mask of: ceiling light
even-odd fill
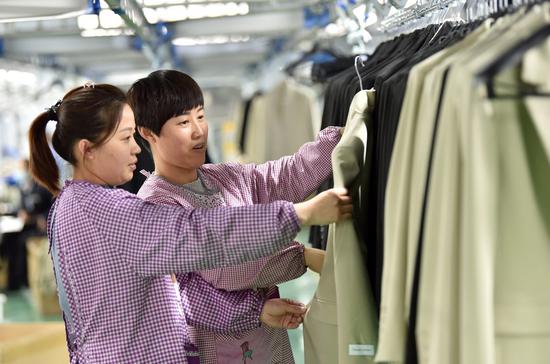
[[[160,6],[165,4],[165,1],[163,0],[144,0],[143,3],[143,5],[148,7],[155,6]]]
[[[36,75],[33,73],[15,70],[10,70],[0,69],[0,80],[10,82],[8,83],[23,85],[33,85],[36,83],[37,79]]]
[[[98,28],[99,24],[99,19],[97,15],[93,14],[85,14],[87,15],[82,15],[78,17],[77,21],[79,29],[94,29]]]
[[[188,6],[188,14],[190,19],[200,19],[206,17],[207,15],[206,7],[204,5],[198,4],[192,4]]]
[[[238,8],[239,6],[239,14],[241,15],[245,15],[249,13],[249,7],[248,3],[246,3],[242,2],[244,3],[239,3]]]
[[[185,6],[181,5],[171,6],[164,8],[160,8],[156,11],[162,9],[162,11],[158,12],[159,20],[166,22],[171,22],[184,20],[189,17],[189,11]]]
[[[234,16],[239,14],[239,7],[236,3],[232,2],[230,2],[225,4],[226,11],[226,15],[229,16]]]
[[[213,3],[206,6],[206,13],[208,17],[220,17],[225,15],[226,13],[226,8],[224,4],[220,3]]]
[[[229,37],[225,35],[218,35],[214,36],[192,37],[182,37],[172,40],[172,44],[175,46],[191,46],[202,45],[215,44],[238,43],[245,42],[250,40],[250,36],[236,35]]]
[[[147,20],[148,23],[151,24],[156,24],[159,20],[159,16],[156,10],[151,8],[143,8],[144,15]]]
[[[110,37],[124,35],[132,35],[136,34],[130,29],[91,29],[87,30],[83,30],[80,35],[83,37]]]
[[[105,9],[100,11],[99,17],[99,21],[102,27],[105,28],[119,28],[123,26],[123,20],[119,15],[115,14],[112,10]]]

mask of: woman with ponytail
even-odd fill
[[[130,180],[135,169],[136,157],[140,150],[134,139],[135,125],[133,112],[126,102],[124,93],[113,85],[91,85],[72,89],[64,98],[35,119],[29,131],[30,167],[33,177],[57,196],[48,220],[48,233],[60,300],[66,325],[70,363],[199,363],[196,348],[190,346],[183,310],[193,303],[191,298],[183,302],[179,301],[169,276],[171,272],[185,273],[237,264],[272,254],[288,246],[302,225],[325,224],[350,216],[351,203],[344,191],[330,190],[307,202],[295,204],[279,201],[267,204],[229,208],[193,209],[148,203],[127,192],[113,187]],[[204,328],[213,329],[223,323],[227,325],[220,330],[247,330],[263,321],[282,328],[300,323],[304,309],[298,305],[265,304],[259,314],[253,315],[238,311],[240,300],[246,306],[246,298],[237,292],[218,292],[215,306],[224,308],[210,317],[205,313]],[[52,140],[53,149],[74,168],[73,179],[60,186],[58,169],[46,138],[45,129],[49,120],[58,122]],[[190,273],[186,283],[202,289],[201,279]]]

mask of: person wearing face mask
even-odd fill
[[[135,123],[133,113],[121,89],[105,84],[91,84],[71,90],[56,104],[36,117],[29,130],[30,168],[32,176],[56,197],[48,218],[48,234],[60,300],[66,326],[70,363],[114,362],[119,363],[198,363],[197,351],[190,343],[185,316],[169,276],[171,272],[183,273],[237,264],[271,254],[288,246],[302,225],[327,223],[349,217],[352,203],[343,190],[333,190],[307,202],[297,204],[281,201],[261,205],[210,209],[195,209],[149,203],[125,191],[113,187],[131,180],[140,150],[134,139]],[[252,316],[238,311],[239,303],[247,298],[238,292],[216,292],[212,296],[226,311],[218,311],[203,318],[203,324],[213,329],[239,331],[260,325],[258,316],[264,317],[269,323],[282,327],[296,325],[301,319],[304,308],[285,302],[271,305],[266,301],[260,315]],[[58,121],[52,140],[53,149],[74,168],[73,179],[66,182],[62,188],[58,183],[59,171],[47,141],[45,130],[49,120]],[[188,284],[202,285],[190,276]]]
[[[208,139],[208,123],[206,119],[202,90],[190,76],[176,70],[159,70],[133,83],[127,94],[128,100],[134,111],[139,132],[149,146],[154,160],[155,170],[146,180],[137,194],[149,202],[187,207],[215,208],[221,206],[243,206],[268,203],[281,199],[300,202],[316,190],[332,173],[331,153],[341,137],[341,128],[330,127],[322,131],[315,142],[304,144],[296,154],[259,165],[230,163],[204,164]],[[220,291],[239,291],[254,295],[260,292],[266,300],[278,296],[277,284],[294,279],[302,275],[308,266],[318,273],[322,268],[324,251],[307,248],[296,242],[284,250],[270,256],[230,267],[199,272],[200,276]],[[199,349],[202,363],[243,363],[249,358],[262,363],[294,363],[293,356],[286,329],[261,326],[242,334],[222,333],[193,325],[190,329],[192,339]],[[196,294],[186,284],[179,284],[183,301]],[[174,278],[181,282],[186,280],[177,273]],[[185,313],[192,315],[196,312],[192,309]]]

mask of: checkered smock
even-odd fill
[[[188,187],[171,184],[159,176],[150,175],[137,195],[151,202],[166,204],[176,204],[187,207],[241,206],[266,203],[280,199],[296,202],[302,201],[319,187],[321,183],[329,177],[332,171],[331,153],[340,139],[339,128],[329,127],[321,132],[315,142],[305,144],[295,155],[259,165],[250,164],[244,165],[232,163],[202,165],[198,172],[206,191],[195,192]],[[295,244],[271,256],[226,268],[200,271],[200,276],[221,292],[236,291],[253,296],[260,294],[265,298],[278,297],[277,284],[297,278],[305,272],[304,252],[302,244]],[[195,326],[189,329],[192,342],[198,346],[202,364],[231,363],[243,363],[246,358],[243,351],[243,357],[230,359],[223,351],[232,344],[238,352],[242,346],[251,350],[252,363],[255,356],[268,357],[271,363],[295,363],[286,330],[261,327],[242,333],[214,331]],[[206,300],[202,306],[194,307],[191,301],[199,301],[191,296],[200,290],[187,279],[188,275],[176,274],[180,285],[185,314],[189,322],[196,321],[197,311],[201,311],[204,305],[212,305],[218,307],[213,300],[201,295]],[[256,347],[248,347],[251,338],[255,338]],[[226,315],[220,306],[218,315]],[[258,337],[264,338],[258,343]]]
[[[283,202],[238,208],[192,209],[148,203],[124,190],[108,188],[82,181],[66,182],[52,209],[56,219],[50,218],[48,236],[52,236],[52,221],[54,219],[55,241],[60,263],[59,275],[66,291],[73,323],[73,331],[68,336],[76,338],[68,344],[71,363],[196,363],[198,354],[190,344],[185,318],[181,313],[178,297],[169,276],[170,272],[189,272],[236,264],[269,255],[288,246],[299,230],[298,220],[291,202]],[[228,317],[210,313],[210,307],[203,306],[207,319],[201,321],[205,328],[228,330],[236,327],[245,330],[258,326],[258,312],[239,314],[240,304],[254,298],[229,292],[222,292],[210,289],[215,296],[216,307],[227,307]],[[202,277],[192,275],[194,287],[208,294],[209,286]],[[201,295],[194,295],[200,302],[192,305],[202,305]]]

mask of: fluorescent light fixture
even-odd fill
[[[138,70],[134,71],[126,71],[128,72],[121,71],[107,75],[102,81],[104,83],[118,85],[129,85],[133,84],[136,80],[147,76],[150,72],[150,70]]]
[[[37,80],[36,74],[32,73],[23,71],[13,70],[0,69],[0,80],[9,82],[9,83],[21,85],[26,85],[30,86],[35,84]]]
[[[239,6],[239,13],[240,15],[244,15],[248,14],[250,9],[249,8],[249,4],[244,2],[240,3],[239,2],[238,8]]]
[[[143,12],[145,17],[146,18],[148,23],[152,24],[156,24],[159,20],[159,16],[156,10],[151,8],[143,8]]]
[[[201,4],[192,4],[188,6],[188,15],[190,19],[199,19],[207,17],[208,15],[206,6],[205,6]]]
[[[97,15],[93,14],[85,14],[87,15],[82,15],[78,17],[77,21],[79,29],[85,30],[88,29],[95,29],[99,27],[99,19]]]
[[[169,6],[165,8],[157,8],[159,20],[166,22],[172,22],[184,20],[190,17],[190,13],[189,9],[185,6],[181,5],[177,5],[173,6]]]
[[[239,9],[240,11],[238,4],[237,4],[233,2],[229,2],[225,4],[226,10],[226,15],[229,16],[235,16],[239,14]]]
[[[182,37],[172,40],[172,44],[175,46],[194,46],[199,45],[218,44],[235,43],[239,43],[246,42],[250,40],[250,36],[235,35],[231,36],[221,35],[217,35],[215,36],[191,37]]]
[[[183,0],[143,0],[143,4],[144,6],[153,7],[171,5],[177,5],[190,3],[205,2],[207,1],[205,0],[187,0],[189,1]]]
[[[166,2],[163,0],[144,0],[143,3],[144,6],[148,7],[157,6],[161,6],[165,4]]]
[[[206,5],[206,15],[209,17],[220,17],[225,15],[226,14],[225,5],[221,3],[214,3]]]
[[[244,15],[248,14],[250,10],[248,3],[244,2],[238,3],[231,2],[227,3],[193,3],[186,5],[175,5],[163,7],[151,8],[147,11],[149,15],[146,14],[147,20],[150,18],[155,21],[150,21],[150,23],[155,23],[159,21],[168,22],[183,21],[181,20],[192,19],[213,18],[229,16]],[[156,12],[157,17],[153,18],[152,11]]]
[[[99,21],[101,25],[102,28],[119,28],[123,26],[124,22],[122,18],[111,10],[107,9],[105,9],[100,11],[99,17]]]
[[[125,35],[132,35],[135,33],[130,29],[104,29],[98,28],[100,29],[94,29],[84,30],[81,32],[81,36],[84,37],[109,37]]]

